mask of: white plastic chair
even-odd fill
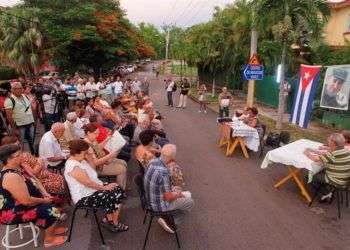
[[[23,247],[33,242],[35,247],[39,246],[38,245],[38,239],[39,233],[40,231],[38,227],[36,226],[31,222],[30,221],[28,225],[20,224],[15,228],[11,230],[11,225],[6,225],[6,231],[5,235],[2,239],[2,244],[5,248],[7,250]],[[19,231],[20,238],[22,241],[24,237],[23,234],[23,228],[30,228],[32,232],[32,237],[29,241],[16,245],[10,245],[10,237],[11,233],[16,232],[14,231]]]

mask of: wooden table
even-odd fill
[[[288,175],[284,177],[275,184],[274,187],[278,188],[284,185],[287,181],[292,180],[296,184],[300,191],[301,195],[305,198],[308,203],[311,202],[311,197],[304,183],[303,179],[300,175],[300,172],[304,169],[311,171],[312,174],[316,174],[321,170],[321,166],[315,163],[303,154],[306,148],[312,148],[316,149],[323,144],[321,143],[304,139],[302,139],[289,144],[284,146],[268,152],[260,168],[267,168],[270,163],[280,163],[288,167]]]
[[[243,154],[243,156],[247,159],[249,159],[249,155],[247,149],[247,147],[244,136],[232,136],[233,128],[232,124],[230,123],[220,123],[219,126],[219,140],[218,144],[220,148],[224,146],[226,146],[226,151],[225,155],[227,156],[231,156],[235,151],[237,147],[237,145],[239,145]]]

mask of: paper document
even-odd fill
[[[107,151],[111,153],[112,152],[118,152],[123,148],[126,143],[126,141],[121,134],[117,131],[115,131],[111,137],[106,143],[104,147]]]

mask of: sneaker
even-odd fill
[[[204,114],[207,114],[207,111],[205,109]]]
[[[201,113],[203,111],[199,110],[198,113]]]
[[[175,233],[174,230],[173,231],[163,218],[158,218],[158,222],[163,229],[167,232],[173,234]]]

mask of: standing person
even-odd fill
[[[145,95],[149,96],[149,91],[150,83],[147,77],[144,77],[144,79],[141,86],[141,91],[143,91]]]
[[[85,87],[86,97],[92,99],[95,95],[95,88],[96,86],[95,81],[93,77],[90,77],[88,81],[85,85]]]
[[[173,107],[173,95],[175,84],[175,83],[170,77],[167,81],[166,79],[166,86],[165,86],[167,93],[167,98],[168,102],[167,106]]]
[[[75,80],[73,78],[68,81],[68,85],[65,89],[66,92],[68,97],[69,108],[72,108],[74,106],[75,102],[77,99],[77,86],[75,84]]]
[[[114,97],[121,97],[119,96],[123,95],[123,82],[121,81],[119,76],[117,76],[115,80],[112,84],[114,91]]]
[[[227,87],[224,87],[223,86],[222,91],[219,95],[218,99],[219,103],[219,118],[228,117],[229,117],[229,108],[231,104],[232,100],[232,96],[230,92],[228,91]]]
[[[32,154],[36,153],[35,152],[34,147],[34,118],[31,103],[28,97],[23,94],[23,88],[21,82],[15,82],[11,84],[11,94],[5,101],[4,106],[6,113],[7,119],[11,128],[13,132],[16,136],[20,136],[22,144],[23,144],[25,140],[28,142],[29,148]]]
[[[80,78],[77,81],[77,99],[81,101],[85,101],[85,89],[84,80]]]
[[[136,76],[135,78],[131,85],[131,90],[133,94],[135,94],[139,92],[140,90],[141,92],[141,83]]]
[[[43,112],[45,113],[43,119],[44,117],[44,124],[45,130],[46,132],[50,130],[53,123],[58,122],[60,118],[58,112],[57,102],[56,97],[55,97],[53,92],[49,93],[51,94],[45,93],[42,97],[44,110]]]
[[[113,102],[114,98],[114,89],[112,85],[112,80],[111,82],[110,78],[107,78],[105,82],[106,89],[105,90],[105,96],[103,98],[107,101],[109,105]]]
[[[180,87],[181,89],[180,93],[179,106],[178,104],[177,108],[186,108],[187,100],[187,96],[189,92],[190,88],[190,85],[187,79],[188,78],[184,78],[182,83]]]
[[[198,92],[200,107],[198,112],[200,113],[203,112],[206,114],[207,112],[207,107],[205,98],[207,93],[207,89],[205,84],[202,84],[199,89]]]

